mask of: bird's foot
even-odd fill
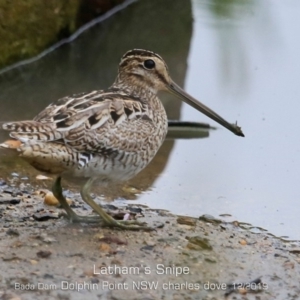
[[[123,230],[127,230],[140,231],[138,230],[147,231],[151,231],[156,230],[156,228],[148,227],[145,222],[141,222],[134,220],[122,220],[118,221],[112,218],[112,219],[109,220],[107,219],[104,221],[103,226],[108,227],[114,228],[118,228]]]
[[[82,216],[75,214],[77,213],[67,214],[63,213],[62,215],[70,221],[70,223],[103,223],[103,220],[98,216]]]

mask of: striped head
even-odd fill
[[[161,90],[167,90],[166,86],[170,85],[171,79],[169,75],[168,68],[162,57],[155,53],[150,51],[138,49],[134,49],[129,51],[124,54],[119,65],[119,73],[116,82],[120,82],[138,87],[149,90],[155,94]]]

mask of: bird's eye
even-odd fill
[[[147,60],[145,60],[144,63],[144,67],[147,69],[153,69],[155,66],[155,62],[153,60],[149,59]]]

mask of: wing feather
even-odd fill
[[[137,145],[141,145],[151,131],[155,129],[155,125],[146,104],[119,91],[94,91],[90,93],[74,95],[62,98],[48,106],[31,121],[10,122],[2,125],[3,129],[10,131],[10,136],[23,142],[31,140],[62,143],[77,151],[82,152],[101,153],[105,150],[109,149],[114,150],[134,151]]]

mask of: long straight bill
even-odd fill
[[[244,135],[241,129],[242,128],[236,125],[238,124],[231,124],[229,123],[216,113],[212,110],[194,98],[188,94],[175,83],[172,81],[168,88],[171,93],[177,95],[175,96],[179,97],[185,102],[196,109],[215,121],[223,126],[232,132],[236,135],[244,137]]]

